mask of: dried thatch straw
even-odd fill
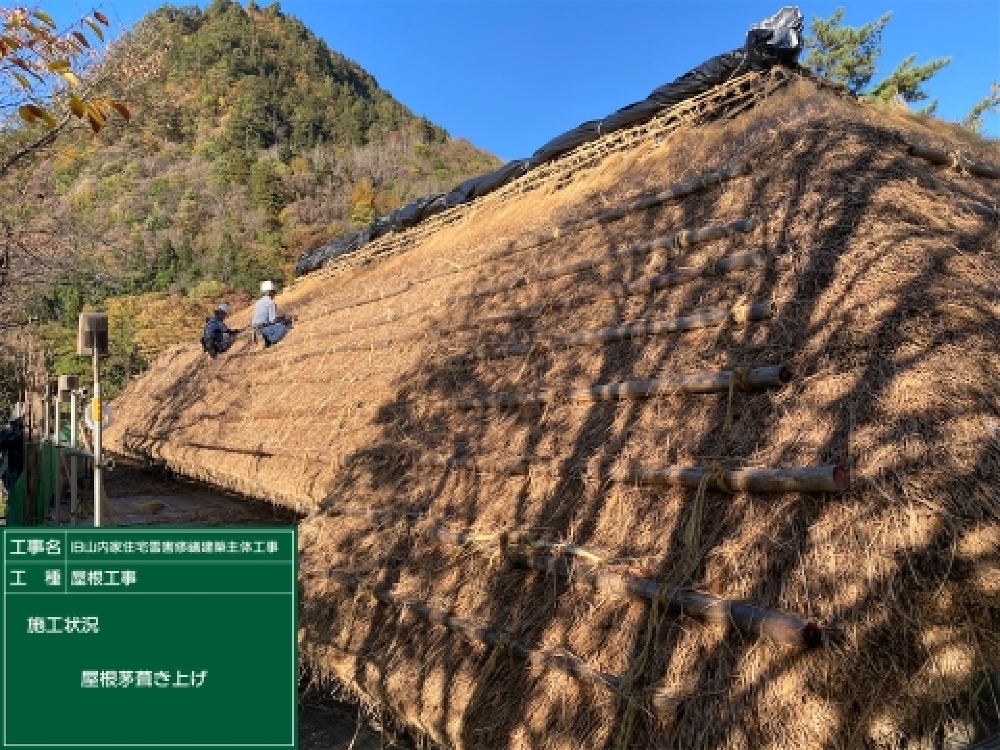
[[[703,102],[652,138],[616,134],[513,188],[484,197],[429,226],[376,243],[362,264],[301,279],[277,303],[303,321],[281,344],[262,354],[243,346],[212,362],[194,345],[172,349],[118,399],[111,448],[153,454],[179,471],[302,509],[302,569],[345,571],[385,592],[550,653],[564,653],[629,688],[615,694],[526,660],[494,658],[489,679],[478,680],[492,649],[317,575],[302,580],[301,653],[315,676],[337,684],[429,742],[478,750],[488,748],[896,748],[981,723],[992,698],[986,677],[1000,666],[1000,267],[996,222],[957,204],[1000,205],[1000,185],[969,170],[944,169],[908,154],[909,143],[963,155],[962,164],[1000,164],[996,145],[943,123],[842,98],[803,78],[781,90],[756,88],[751,75],[712,99],[728,112],[757,103],[738,117],[715,119]],[[586,584],[587,567],[570,570],[551,548],[531,548],[542,570],[506,565],[497,544],[444,545],[419,533],[427,519],[452,519],[472,537],[514,528],[615,561],[608,573],[798,616],[838,636],[807,652],[640,597],[604,595]],[[686,330],[683,336],[598,337],[569,346],[536,346],[499,358],[463,355],[531,341],[579,341],[581,335],[674,319],[692,310],[729,309],[745,300],[774,301],[774,315],[763,320]],[[766,493],[734,479],[741,470],[842,465],[852,480],[844,491]],[[576,226],[670,186],[737,163],[755,168],[720,185],[553,237],[554,226]],[[609,384],[590,401],[512,409],[454,409],[456,401],[491,394],[531,394],[553,383],[566,394]],[[725,226],[752,215],[754,228],[667,253],[624,253],[683,227]],[[638,383],[655,383],[677,373],[713,373],[719,397],[668,392],[653,398],[618,398]],[[730,398],[738,377],[761,363],[782,363],[796,376]],[[622,696],[655,692],[683,700],[683,708],[668,725]],[[608,481],[607,467],[657,467],[656,484]],[[396,446],[439,465],[392,459],[332,460]],[[699,467],[700,479],[677,487],[666,467]],[[364,509],[364,517],[316,511],[321,503]],[[528,461],[529,472],[493,472],[506,458]],[[366,332],[376,323],[394,343],[378,350]],[[484,258],[545,236],[543,245]],[[728,493],[705,479],[725,470]],[[724,259],[745,258],[722,274]]]

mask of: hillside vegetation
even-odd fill
[[[203,317],[217,300],[244,301],[263,277],[289,279],[296,255],[419,195],[450,188],[464,179],[496,167],[500,161],[405,108],[358,65],[332,50],[299,20],[282,13],[276,3],[265,8],[218,0],[205,8],[164,6],[141,21],[135,35],[155,38],[165,50],[159,73],[130,96],[132,123],[111,123],[98,137],[57,144],[54,155],[27,178],[33,200],[26,205],[13,197],[24,192],[24,175],[1,187],[9,205],[25,205],[13,219],[35,235],[47,232],[67,240],[73,248],[72,261],[32,294],[27,311],[41,320],[44,342],[54,353],[58,373],[82,367],[71,352],[77,313],[88,304],[108,308],[117,335],[110,370],[119,385],[165,346],[197,337]]]

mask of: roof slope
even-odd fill
[[[557,176],[528,193],[484,197],[401,253],[302,280],[277,300],[302,318],[285,342],[262,354],[247,347],[211,362],[193,346],[172,349],[119,399],[109,444],[115,449],[160,457],[179,471],[302,509],[302,652],[318,679],[333,679],[381,712],[434,741],[472,748],[682,747],[687,748],[896,747],[945,723],[944,704],[967,716],[986,669],[1000,669],[1000,275],[996,221],[958,204],[997,205],[998,183],[908,155],[913,141],[997,164],[996,147],[946,126],[845,100],[801,79],[734,119],[679,128],[607,154],[565,180]],[[765,492],[733,468],[848,466],[852,483],[846,492]],[[580,226],[571,223],[686,181],[689,193]],[[654,582],[646,598],[621,596],[607,583],[619,573]],[[796,615],[772,626],[726,600]],[[791,375],[764,388],[756,368],[779,365]],[[693,486],[675,486],[666,467],[696,468]],[[712,170],[741,166],[725,179],[691,180]],[[601,594],[584,585],[594,567],[604,574]],[[577,340],[574,335],[630,325],[641,327]],[[575,389],[626,382],[633,384],[584,394]],[[492,393],[517,397],[498,404],[476,402]],[[704,227],[729,227],[718,233],[675,235]],[[547,565],[548,575],[510,562]],[[672,375],[709,373],[695,382]]]

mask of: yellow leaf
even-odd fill
[[[56,24],[52,17],[47,13],[41,10],[35,10],[31,12],[33,15],[51,28],[55,28]]]
[[[86,107],[81,99],[74,94],[69,97],[69,107],[74,116],[83,119],[86,114]]]
[[[40,116],[46,124],[50,129],[54,129],[58,126],[55,120],[49,113],[43,109],[41,112]]]
[[[89,120],[98,122],[98,129],[104,125],[106,118],[105,114],[101,110],[94,102],[87,105],[87,115]]]
[[[96,120],[92,114],[88,110],[87,117],[92,130],[95,134],[99,132],[103,124]]]
[[[103,31],[99,25],[90,19],[84,19],[84,21],[91,29],[99,39],[103,42],[104,40],[104,36]]]
[[[24,89],[30,89],[31,85],[27,78],[22,74],[16,71],[12,71],[12,73]]]
[[[80,81],[72,71],[63,71],[59,74],[72,86],[80,86]]]
[[[130,112],[128,108],[124,104],[115,101],[111,101],[110,105],[126,122],[130,122]]]
[[[71,69],[71,65],[68,60],[58,59],[52,61],[47,64],[48,69],[53,72],[57,72]]]
[[[33,123],[38,119],[42,119],[50,129],[56,128],[56,122],[49,113],[37,105],[31,104],[19,106],[18,111],[21,118],[29,123]]]
[[[108,108],[108,104],[109,100],[105,97],[98,97],[91,100],[90,105],[89,105],[95,113],[100,115],[102,121],[107,119],[109,113]]]

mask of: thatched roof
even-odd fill
[[[983,675],[1000,668],[1000,252],[996,220],[966,205],[996,206],[1000,182],[910,155],[912,142],[997,165],[997,147],[942,123],[861,104],[801,79],[731,120],[678,126],[608,153],[529,191],[486,196],[397,253],[305,278],[277,298],[280,307],[301,317],[288,339],[263,354],[243,345],[212,362],[194,344],[169,351],[118,400],[111,448],[159,457],[179,471],[301,509],[302,654],[316,679],[347,690],[389,719],[439,743],[472,748],[682,747],[697,748],[895,747],[946,726],[950,733],[988,697]],[[766,492],[732,469],[843,466],[851,473],[847,492]],[[572,223],[733,164],[748,169],[670,199],[583,226]],[[756,625],[731,600],[789,615],[790,630]],[[691,236],[645,245],[683,230],[730,226],[720,239],[691,244]],[[754,368],[778,365],[791,380],[751,389]],[[649,583],[648,599],[599,580]],[[747,304],[773,302],[773,315],[746,316]],[[730,268],[721,259],[754,253],[761,261]],[[685,487],[666,466],[701,471]],[[576,334],[636,325],[636,329],[578,340]],[[692,372],[715,390],[692,392]],[[499,394],[518,397],[501,403],[468,401]],[[696,313],[708,327],[679,325]]]

